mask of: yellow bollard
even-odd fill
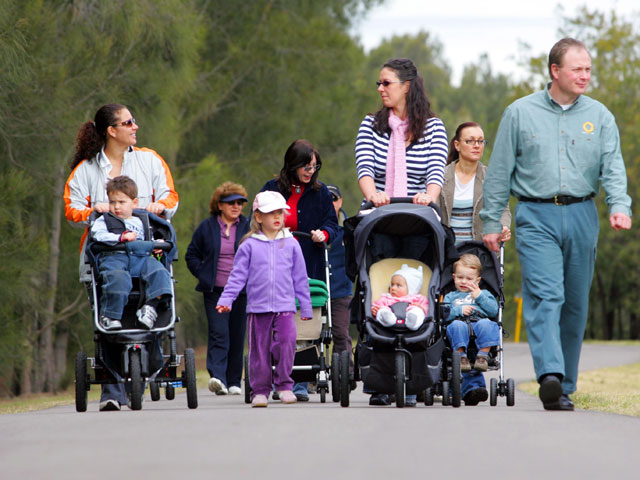
[[[514,340],[517,344],[520,339],[520,333],[522,322],[522,313],[523,309],[522,304],[522,296],[515,296],[514,299],[516,301],[517,305],[516,323],[515,330]]]

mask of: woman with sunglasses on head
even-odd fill
[[[155,214],[164,214],[167,219],[173,216],[178,206],[178,195],[175,190],[171,173],[164,159],[151,149],[136,147],[138,126],[130,111],[124,105],[110,104],[101,107],[96,113],[93,122],[86,122],[81,126],[77,136],[76,151],[71,167],[72,172],[65,185],[65,216],[73,225],[85,226],[92,211],[105,212],[109,211],[108,198],[106,194],[106,184],[109,179],[122,175],[132,178],[138,186],[140,207]]]
[[[85,122],[80,128],[77,135],[75,154],[70,166],[72,171],[66,182],[64,191],[65,217],[74,226],[85,228],[85,234],[81,242],[80,271],[80,282],[91,281],[84,261],[84,245],[89,218],[94,210],[101,213],[109,211],[109,201],[106,190],[106,185],[109,180],[122,175],[127,176],[135,182],[138,188],[138,206],[158,215],[163,215],[168,219],[174,215],[178,207],[178,195],[174,188],[172,175],[164,159],[151,149],[136,147],[138,126],[130,111],[122,104],[107,104],[99,108],[94,117],[94,121]],[[127,403],[124,387],[120,384],[105,384],[102,388],[100,411],[119,410],[121,405]],[[161,354],[159,344],[156,353]]]
[[[443,123],[432,110],[424,89],[424,83],[411,59],[392,59],[383,65],[377,83],[383,106],[376,113],[367,115],[360,125],[355,146],[356,162],[359,186],[366,201],[371,201],[376,206],[388,204],[391,197],[412,197],[415,204],[427,205],[437,199],[441,189],[448,147],[447,134]]]
[[[241,293],[234,303],[230,312],[220,313],[215,309],[229,277],[240,241],[249,230],[250,220],[241,214],[243,207],[247,201],[247,192],[242,185],[226,181],[214,190],[209,206],[210,216],[199,224],[194,233],[185,255],[186,264],[190,271],[198,280],[196,290],[203,293],[205,311],[208,322],[208,341],[206,365],[210,376],[209,390],[218,395],[240,395],[244,345],[246,326],[246,293]]]
[[[412,61],[400,58],[390,60],[383,65],[376,83],[382,102],[382,107],[374,114],[368,114],[361,123],[355,145],[356,165],[359,185],[365,201],[371,202],[377,207],[390,203],[390,197],[412,197],[413,203],[423,205],[436,201],[441,190],[448,149],[448,140],[444,124],[433,112],[425,92],[423,80]],[[385,406],[391,403],[390,395],[364,391],[371,394],[369,404]],[[412,395],[406,398],[405,406],[416,406],[416,397]]]
[[[442,223],[454,229],[457,244],[468,241],[482,241],[482,221],[479,216],[483,203],[483,184],[487,168],[481,161],[486,143],[483,130],[480,125],[474,122],[465,122],[458,126],[450,144],[442,191],[438,199],[442,214]],[[488,394],[482,371],[470,365],[467,360],[462,377],[461,392],[466,406],[474,406],[488,399]],[[511,237],[510,227],[511,215],[507,205],[501,217],[502,229],[501,241],[508,241]]]
[[[324,255],[323,251],[317,244],[322,242],[331,243],[336,235],[338,224],[331,194],[326,186],[317,180],[322,163],[319,153],[312,143],[306,140],[300,139],[293,142],[288,148],[285,154],[283,167],[278,175],[263,186],[261,191],[277,191],[283,195],[289,207],[288,214],[285,218],[285,226],[291,231],[300,231],[311,234],[312,238],[298,238],[304,256],[308,277],[326,282]],[[295,384],[293,389],[298,401],[308,401],[308,394],[306,384]]]

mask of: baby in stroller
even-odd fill
[[[484,373],[488,368],[488,357],[490,348],[500,344],[500,329],[498,323],[489,319],[498,315],[498,304],[494,296],[487,290],[480,289],[479,284],[481,279],[482,263],[476,255],[466,253],[461,256],[459,260],[454,263],[453,270],[453,277],[456,290],[447,294],[444,299],[444,305],[448,306],[448,312],[445,316],[446,332],[453,350],[460,352],[460,371],[465,372],[470,372],[472,367],[467,356],[467,350],[470,339],[470,328],[476,336],[475,342],[478,349],[473,369]]]
[[[137,312],[137,320],[145,329],[152,329],[157,318],[157,308],[161,301],[168,302],[172,296],[171,278],[168,270],[148,252],[149,244],[138,245],[129,244],[126,251],[105,252],[101,254],[98,263],[99,274],[102,280],[100,323],[105,330],[116,330],[122,328],[121,318],[132,287],[131,276],[139,276],[145,288],[145,303]],[[138,240],[146,240],[144,220],[147,214],[134,211],[138,203],[138,191],[136,183],[128,176],[118,176],[108,182],[106,188],[109,201],[109,211],[95,220],[91,227],[91,236],[94,241],[114,245],[120,242],[126,243]]]
[[[407,328],[413,331],[418,330],[423,323],[428,310],[428,303],[427,298],[419,293],[422,287],[423,279],[422,267],[412,268],[404,263],[401,268],[392,274],[388,293],[383,294],[377,301],[373,302],[371,311],[376,320],[385,327],[404,324]]]

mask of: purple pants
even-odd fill
[[[274,384],[276,391],[292,390],[293,384],[291,377],[296,347],[296,329],[293,311],[277,313],[270,312],[266,313],[252,313],[248,314],[249,370],[250,385],[254,396],[260,394],[268,396],[272,389]],[[272,376],[272,358],[275,369]]]

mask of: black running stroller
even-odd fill
[[[497,406],[497,396],[506,396],[506,406],[515,406],[515,383],[512,378],[504,379],[503,342],[504,332],[502,320],[503,307],[505,302],[503,292],[504,260],[504,248],[501,244],[500,257],[490,251],[482,242],[470,241],[455,245],[460,255],[468,253],[475,255],[479,258],[482,265],[482,278],[480,284],[480,288],[490,291],[497,300],[499,309],[496,317],[492,319],[498,323],[500,334],[500,341],[499,345],[490,349],[489,354],[488,371],[499,371],[499,378],[490,378],[489,398],[491,406]],[[460,359],[458,352],[452,352],[448,340],[444,352],[443,363],[452,366],[449,370],[458,373],[455,375],[443,376],[442,380],[428,389],[425,395],[425,401],[427,405],[433,404],[433,395],[442,395],[444,405],[450,402],[455,406],[460,406],[460,387],[459,383]],[[439,299],[441,303],[438,312],[438,321],[442,323],[445,331],[443,320],[446,316],[449,306],[441,302],[445,295],[455,289],[453,277],[453,263],[445,267],[441,279],[441,285]],[[470,326],[470,343],[467,350],[467,355],[472,364],[478,351],[474,341],[473,331]]]
[[[352,306],[352,320],[357,323],[360,334],[356,349],[354,374],[356,380],[362,380],[366,390],[382,393],[395,394],[396,407],[404,407],[406,395],[422,393],[435,382],[439,381],[444,343],[435,320],[436,312],[436,294],[439,288],[441,272],[444,266],[446,233],[441,223],[436,207],[413,204],[411,198],[394,198],[390,204],[369,210],[370,204],[365,205],[357,216],[349,218],[345,223],[345,243],[347,254],[347,273],[357,285]],[[371,313],[371,303],[387,290],[390,277],[403,263],[411,267],[423,266],[423,288],[421,293],[429,300],[429,309],[425,321],[418,330],[412,331],[401,325],[386,328],[375,321]],[[349,406],[349,389],[348,367],[340,377],[341,391],[340,401],[342,406]]]
[[[177,254],[177,243],[174,229],[168,221],[143,210],[134,210],[143,221],[146,230],[145,241],[127,242],[141,244],[150,251],[163,251],[157,257],[170,272],[172,293],[171,303],[158,308],[158,316],[153,328],[149,330],[139,328],[136,322],[136,310],[145,303],[144,292],[139,278],[132,278],[133,287],[121,318],[122,329],[106,331],[100,323],[100,298],[101,290],[98,262],[101,255],[109,252],[126,250],[126,245],[122,243],[112,246],[89,239],[84,253],[91,270],[91,281],[86,285],[93,314],[95,357],[88,357],[83,351],[77,352],[75,368],[76,410],[83,413],[87,408],[87,394],[92,384],[124,384],[127,390],[132,410],[141,410],[145,384],[149,384],[151,399],[155,401],[160,399],[160,388],[164,386],[166,399],[171,400],[175,397],[175,387],[182,387],[187,389],[187,404],[190,409],[198,408],[194,351],[190,348],[185,349],[184,355],[177,354],[174,326],[178,320],[176,316],[173,268],[172,263]],[[161,344],[166,334],[169,340],[169,355],[162,355]],[[184,358],[184,371],[179,375],[177,371]],[[94,211],[91,222],[98,218]],[[94,369],[93,379],[89,369]]]

